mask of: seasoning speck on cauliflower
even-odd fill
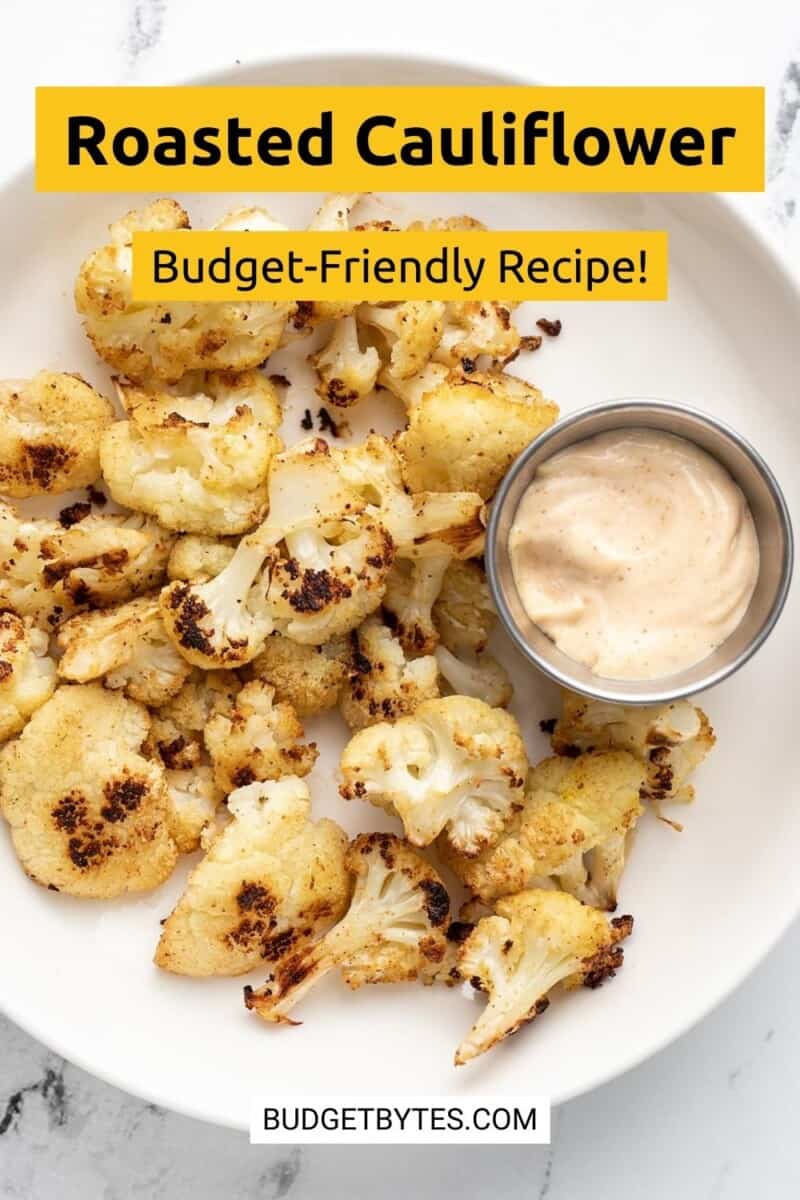
[[[161,392],[148,392],[120,383],[129,418],[114,423],[103,434],[100,453],[103,475],[115,501],[156,517],[166,528],[196,534],[231,535],[245,532],[262,519],[267,506],[267,479],[271,458],[282,446],[273,428],[275,401],[273,385],[257,371],[244,374],[214,373],[207,375],[201,393],[178,397]]]
[[[245,1005],[268,1022],[295,1023],[287,1014],[323,976],[338,966],[348,987],[356,989],[366,984],[405,982],[419,978],[425,983],[431,982],[431,968],[445,959],[450,897],[434,869],[401,839],[389,834],[361,834],[350,844],[345,862],[356,882],[347,914],[320,941],[300,948],[278,963],[261,989],[245,989]]]
[[[618,748],[630,751],[646,766],[641,795],[643,799],[659,800],[692,801],[695,788],[687,781],[714,746],[716,739],[708,718],[703,710],[684,700],[661,706],[621,706],[590,699],[565,690],[562,694],[563,709],[552,736],[552,745],[557,754],[574,755],[579,752]]]
[[[360,730],[349,742],[341,757],[342,795],[345,799],[363,798],[400,816],[409,842],[419,847],[431,844],[443,830],[452,846],[466,856],[474,856],[496,843],[514,811],[522,805],[522,790],[529,766],[519,727],[513,715],[472,698],[454,696],[422,703],[411,716],[401,718],[395,724],[382,723]]]
[[[265,961],[278,967],[335,923],[347,907],[351,886],[345,865],[346,837],[335,823],[327,819],[311,822],[309,789],[302,780],[289,776],[273,782],[256,782],[232,792],[227,803],[233,819],[219,833],[189,877],[185,891],[164,926],[154,960],[164,970],[195,977],[245,974]]]
[[[56,686],[56,664],[48,655],[48,636],[9,610],[0,610],[0,742],[4,742],[22,729],[30,716],[50,698]]]
[[[162,770],[139,753],[149,728],[149,717],[143,706],[97,684],[62,686],[35,713],[18,738],[0,750],[0,808],[10,826],[14,848],[27,874],[40,885],[76,896],[104,899],[155,888],[172,873],[178,853],[169,830],[166,786]]]
[[[549,995],[559,983],[567,990],[582,986],[597,988],[623,965],[623,949],[619,943],[632,932],[633,920],[629,915],[608,922],[604,916],[562,892],[533,889],[499,900],[494,915],[481,919],[460,947],[457,967],[462,978],[487,995],[487,1005],[455,1053],[455,1065],[461,1065],[481,1055],[545,1011],[550,1002]]]
[[[403,465],[404,479],[411,491],[472,491],[489,501],[513,461],[524,448],[556,420],[559,409],[534,386],[510,375],[494,373],[465,375],[453,374],[446,383],[426,393],[410,411],[408,428],[397,437],[397,445]]]
[[[46,494],[57,494],[93,484],[99,476],[99,450],[101,434],[113,419],[113,405],[77,375],[42,371],[30,379],[23,381],[0,381],[0,492],[15,498]]]
[[[178,302],[138,304],[132,301],[132,236],[137,231],[175,231],[189,228],[189,217],[176,201],[161,198],[139,211],[133,211],[110,226],[110,242],[90,255],[81,266],[75,288],[75,305],[96,352],[104,361],[129,378],[140,381],[152,378],[173,384],[193,369],[243,371],[261,364],[280,344],[290,306],[283,302]],[[220,230],[270,230],[283,228],[261,209],[251,208],[231,213],[213,228]]]

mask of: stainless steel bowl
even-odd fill
[[[765,641],[780,615],[789,589],[793,564],[793,540],[789,513],[779,485],[766,463],[750,444],[726,424],[696,410],[653,400],[622,400],[587,408],[564,418],[529,445],[511,466],[494,500],[487,535],[486,562],[488,578],[497,610],[510,636],[528,660],[556,682],[584,695],[620,704],[642,705],[668,702],[716,685],[743,665]],[[750,604],[740,625],[711,655],[680,673],[642,681],[604,679],[565,655],[525,613],[514,582],[508,548],[509,532],[521,498],[540,464],[570,445],[603,432],[625,428],[657,429],[691,440],[723,464],[742,489],[752,512],[760,548],[760,573]]]

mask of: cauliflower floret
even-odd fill
[[[40,885],[76,896],[106,898],[155,888],[172,873],[178,853],[169,830],[166,786],[162,770],[139,753],[150,726],[147,711],[140,705],[97,684],[60,686],[49,700],[37,710],[17,740],[8,744],[0,753],[0,808],[10,824],[14,848],[27,874]]]
[[[270,511],[263,529],[279,545],[267,598],[277,629],[303,644],[317,645],[350,632],[377,608],[384,594],[386,577],[394,559],[394,543],[385,526],[366,511],[366,504],[344,478],[336,459],[323,439],[310,439],[277,456],[270,471]]]
[[[415,560],[398,559],[388,577],[383,606],[385,620],[397,634],[406,653],[410,655],[427,655],[433,652],[439,641],[439,634],[433,619],[433,607],[442,587],[442,582],[451,560],[449,554]]]
[[[263,519],[267,503],[267,480],[270,461],[282,444],[271,426],[274,417],[275,399],[273,385],[260,373],[251,371],[239,376],[228,373],[208,374],[203,392],[186,397],[145,391],[126,384],[119,384],[130,419],[115,422],[102,436],[100,453],[103,475],[116,502],[154,516],[167,528],[198,534],[235,534],[244,532]]]
[[[399,558],[417,558],[446,554],[465,558],[482,552],[485,532],[483,500],[477,493],[461,492],[457,493],[425,492],[409,494],[403,482],[400,460],[392,444],[384,437],[372,433],[363,444],[331,452],[337,468],[346,482],[366,505],[366,511],[385,526],[394,541]]]
[[[167,575],[170,580],[179,580],[195,582],[203,582],[221,573],[233,557],[237,544],[235,539],[227,540],[215,538],[207,535],[188,534],[178,538],[173,546],[167,566]]]
[[[406,379],[418,373],[432,357],[442,337],[444,316],[446,305],[440,301],[409,301],[404,303],[381,305],[361,304],[355,312],[359,322],[377,331],[384,348],[384,361],[393,378]]]
[[[245,370],[261,363],[278,347],[291,305],[280,302],[243,302],[205,303],[198,302],[138,303],[132,302],[132,236],[139,230],[171,231],[189,228],[187,213],[174,200],[160,199],[140,211],[132,211],[110,227],[110,243],[91,253],[81,266],[75,288],[75,304],[93,346],[102,359],[131,379],[175,382],[190,370]],[[262,210],[254,208],[235,211],[213,227],[219,231],[284,229]]]
[[[138,516],[128,517],[123,515],[91,516],[66,529],[56,521],[37,518],[24,518],[11,507],[0,502],[0,605],[32,618],[38,626],[45,628],[56,626],[74,612],[89,607],[100,607],[130,598],[159,584],[164,573],[172,539],[155,523]]]
[[[56,494],[93,484],[99,475],[99,447],[101,434],[113,419],[113,405],[77,375],[42,371],[27,381],[0,381],[0,491],[9,496],[22,497],[44,494]]]
[[[330,340],[310,360],[320,380],[315,390],[322,401],[340,407],[349,407],[370,393],[374,388],[381,365],[380,355],[372,345],[362,348],[359,343],[357,322],[353,315],[349,315],[336,322]]]
[[[265,960],[276,965],[301,952],[308,942],[324,933],[345,911],[351,890],[345,863],[346,837],[336,824],[326,818],[314,824],[310,818],[310,796],[305,782],[291,776],[272,782],[256,782],[231,793],[227,804],[233,818],[210,844],[207,853],[189,877],[184,894],[165,923],[154,961],[164,970],[195,977],[246,974]]]
[[[584,751],[618,748],[630,751],[646,766],[641,796],[654,800],[692,801],[695,789],[687,780],[713,748],[716,738],[705,711],[685,700],[662,706],[620,706],[586,698],[565,690],[562,696],[564,709],[552,735],[552,746],[557,754],[572,755]]]
[[[383,720],[392,721],[414,712],[421,702],[439,697],[437,663],[431,655],[408,660],[398,638],[379,618],[373,616],[351,634],[351,653],[349,677],[339,697],[340,710],[351,729],[357,730]]]
[[[506,670],[493,656],[485,652],[477,655],[464,651],[458,657],[441,644],[435,651],[435,657],[438,668],[451,693],[481,699],[493,707],[507,707],[513,697],[513,687]]]
[[[443,317],[443,332],[433,356],[438,362],[455,367],[461,366],[467,371],[472,371],[478,359],[487,356],[494,360],[502,362],[514,357],[520,348],[520,335],[511,319],[511,306],[504,302],[458,301],[448,303]]]
[[[548,886],[548,880],[587,904],[613,911],[629,838],[642,811],[639,795],[643,774],[640,762],[623,750],[584,756],[574,760],[555,757],[547,758],[531,772],[523,800],[496,844],[473,859],[454,852],[446,843],[441,846],[444,860],[473,893],[485,902],[534,886]]]
[[[123,690],[130,698],[149,705],[162,704],[181,689],[191,670],[190,665],[177,652],[166,635],[156,595],[138,598],[124,605],[73,617],[60,628],[57,641],[62,654],[58,666],[58,674],[65,679],[82,683],[104,676],[106,687]]]
[[[391,724],[384,722],[357,732],[342,752],[340,794],[346,799],[363,798],[400,816],[408,839],[415,846],[429,846],[443,830],[453,848],[470,857],[495,844],[515,811],[522,806],[522,791],[529,766],[518,722],[509,713],[472,698],[454,696],[422,703],[412,715]]]
[[[267,597],[271,568],[274,561],[274,548],[264,536],[263,527],[242,538],[229,562],[217,576],[204,582],[174,581],[164,588],[159,599],[166,632],[188,662],[209,669],[216,667],[234,667],[248,662],[258,654],[275,625]]]
[[[48,636],[9,610],[1,610],[0,615],[0,743],[19,733],[32,713],[50,698],[56,687],[56,665],[48,655]]]
[[[449,895],[435,871],[402,840],[390,834],[378,833],[357,836],[347,851],[346,864],[356,881],[348,913],[319,942],[296,949],[273,969],[266,983],[257,990],[245,988],[245,1005],[267,1021],[295,1024],[286,1014],[328,971],[340,966],[345,983],[355,990],[365,984],[403,982],[419,978],[430,983],[429,970],[445,958],[449,905]]]
[[[282,343],[286,344],[309,333],[323,321],[334,320],[350,315],[356,307],[356,301],[300,301],[293,305]],[[332,193],[325,198],[308,226],[308,231],[343,232],[350,228],[350,214],[363,197],[363,193]]]
[[[433,608],[433,618],[443,645],[454,654],[470,653],[480,655],[485,650],[496,621],[495,611],[485,574],[481,566],[473,561],[455,560],[448,565],[437,600]]]
[[[292,706],[284,702],[274,702],[274,689],[260,680],[254,680],[244,686],[237,696],[234,707],[228,712],[220,712],[210,718],[204,733],[205,744],[212,761],[217,784],[226,793],[256,781],[274,780],[284,775],[305,776],[311,771],[318,756],[315,743],[303,743],[303,728]]]
[[[349,648],[346,639],[338,639],[321,646],[302,645],[278,633],[274,633],[266,640],[263,651],[249,666],[254,677],[265,681],[274,687],[277,700],[289,703],[301,718],[335,708],[341,690],[348,676]]]
[[[412,491],[446,491],[467,490],[478,493],[486,500],[490,499],[513,461],[526,446],[554,422],[558,415],[557,406],[543,398],[540,390],[515,377],[495,372],[465,377],[455,374],[443,385],[426,393],[410,411],[408,428],[397,436],[396,443],[402,462],[405,482]]]
[[[597,988],[623,965],[623,949],[618,943],[631,933],[634,919],[628,915],[608,922],[599,912],[584,906],[566,893],[544,890],[530,890],[498,901],[496,915],[482,918],[460,947],[458,966],[460,976],[489,997],[485,1008],[455,1053],[456,1066],[481,1055],[540,1014],[549,1006],[549,993],[560,983],[567,990],[582,986]]]
[[[212,768],[204,763],[189,770],[164,770],[168,793],[168,826],[180,854],[190,853],[202,844],[207,830],[213,829],[216,815],[225,798],[224,792],[217,786]]]
[[[384,367],[379,374],[378,383],[403,403],[407,409],[413,409],[428,392],[437,389],[451,378],[452,369],[441,363],[429,362],[421,370],[405,379],[396,376],[388,367]]]

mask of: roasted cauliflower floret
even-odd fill
[[[274,780],[284,775],[306,776],[312,769],[317,757],[316,745],[303,742],[303,728],[290,704],[274,701],[274,688],[260,680],[254,680],[243,687],[230,711],[220,712],[211,717],[205,729],[204,740],[213,765],[216,784],[226,793],[253,782]]]
[[[274,626],[273,616],[267,601],[271,566],[274,562],[274,549],[260,527],[256,532],[242,538],[229,562],[217,576],[204,582],[174,581],[161,591],[160,605],[167,634],[188,662],[207,669],[233,667],[249,662],[258,654]]]
[[[447,382],[453,369],[441,363],[429,362],[420,371],[406,378],[401,378],[395,375],[385,366],[378,375],[378,383],[403,403],[410,410],[419,403],[423,396]]]
[[[476,491],[486,500],[490,499],[513,461],[526,446],[554,422],[558,415],[557,406],[543,398],[540,390],[515,377],[498,373],[476,374],[468,376],[452,375],[448,382],[425,394],[410,411],[408,428],[397,436],[396,443],[402,462],[405,482],[411,491]]]
[[[614,751],[572,759],[553,757],[544,760],[531,772],[522,802],[495,845],[473,858],[456,853],[446,842],[442,844],[442,857],[468,888],[484,902],[531,887],[555,885],[589,905],[613,911],[616,906],[617,890],[624,866],[627,842],[642,811],[639,795],[643,774],[641,764],[626,751]]]
[[[202,392],[185,397],[145,391],[120,383],[129,419],[116,422],[103,433],[100,453],[103,475],[116,502],[157,517],[166,528],[198,534],[227,535],[243,533],[261,520],[266,510],[268,467],[273,456],[282,446],[273,428],[275,401],[273,385],[260,373],[253,371],[243,374],[219,373],[207,375]]]
[[[344,980],[353,990],[370,983],[392,983],[418,979],[429,983],[429,970],[445,958],[449,905],[449,895],[435,871],[401,839],[389,834],[378,833],[358,836],[347,850],[346,863],[356,882],[347,914],[319,942],[298,949],[282,959],[259,990],[245,989],[245,1005],[267,1021],[295,1024],[287,1015],[297,1002],[329,971],[340,966]]]
[[[618,748],[630,751],[646,766],[641,796],[646,799],[692,801],[695,789],[687,780],[712,749],[716,739],[705,711],[684,700],[661,706],[620,706],[586,698],[565,690],[562,695],[563,709],[552,736],[552,745],[557,754],[572,755],[584,751]]]
[[[332,820],[311,821],[309,790],[302,780],[289,776],[273,782],[257,782],[234,791],[227,800],[233,820],[223,828],[189,878],[183,895],[165,924],[155,956],[156,965],[174,973],[199,977],[243,975],[265,961],[277,965],[298,954],[312,940],[324,933],[346,910],[351,886],[345,864],[346,836]]]
[[[441,588],[433,608],[433,618],[443,645],[455,655],[465,653],[482,654],[497,620],[485,574],[478,562],[453,560],[448,566],[443,578]]]
[[[128,599],[159,584],[164,574],[172,538],[155,524],[139,516],[127,517],[123,515],[89,516],[67,529],[56,521],[23,517],[10,506],[0,502],[0,605],[32,619],[41,628],[51,629],[74,612],[89,607],[101,607]]]
[[[382,523],[392,536],[399,557],[413,558],[447,555],[465,558],[482,552],[485,532],[483,500],[475,493],[423,492],[410,495],[405,487],[399,458],[391,443],[384,437],[372,433],[363,444],[331,452],[335,463],[343,478],[365,504],[367,513]]]
[[[172,836],[180,853],[190,853],[203,843],[207,831],[213,830],[215,818],[226,795],[217,785],[212,768],[203,762],[186,770],[164,770],[168,794],[168,825]]]
[[[338,701],[340,692],[348,676],[350,659],[349,644],[346,639],[336,639],[322,646],[303,645],[279,633],[274,633],[266,640],[263,651],[249,666],[253,676],[270,684],[274,688],[276,699],[291,704],[298,716],[302,718],[334,708]]]
[[[466,371],[473,371],[477,360],[487,357],[494,361],[505,361],[515,356],[520,346],[520,335],[511,318],[511,307],[504,302],[458,301],[447,304],[443,316],[443,333],[433,355],[438,362],[454,367],[462,366]]]
[[[106,687],[123,690],[130,698],[149,705],[161,705],[180,690],[192,668],[169,641],[164,628],[157,595],[138,598],[124,605],[75,616],[61,626],[57,641],[62,654],[58,666],[59,676],[70,681],[83,683],[104,676]]]
[[[499,900],[495,915],[481,919],[460,947],[457,967],[462,978],[487,995],[487,1005],[455,1053],[455,1062],[458,1066],[481,1055],[542,1013],[549,1006],[549,995],[559,983],[567,990],[582,986],[597,988],[623,965],[623,949],[618,943],[630,934],[634,921],[629,915],[608,922],[604,916],[562,892],[533,889]]]
[[[13,497],[60,493],[93,484],[99,475],[99,445],[102,432],[113,421],[113,405],[77,375],[42,371],[30,379],[23,381],[0,381],[0,492]]]
[[[167,793],[162,770],[139,753],[150,726],[146,710],[140,705],[97,684],[60,687],[33,716],[19,737],[0,752],[0,808],[10,825],[14,848],[27,874],[40,885],[76,896],[106,898],[153,889],[171,874],[178,854],[168,826]]]
[[[48,655],[48,636],[9,610],[0,610],[0,742],[4,742],[21,730],[30,716],[50,698],[56,686],[56,665]]]
[[[374,388],[381,365],[380,357],[377,350],[371,346],[362,347],[359,342],[357,321],[353,315],[349,315],[336,322],[330,340],[310,359],[319,379],[316,390],[321,400],[339,407],[349,407],[370,393]]]
[[[433,618],[433,607],[440,592],[444,576],[450,562],[449,555],[414,560],[398,559],[388,577],[386,591],[383,601],[385,620],[397,634],[404,650],[410,655],[427,655],[433,652],[439,642],[439,633]]]
[[[155,379],[172,383],[191,370],[221,370],[242,371],[259,365],[279,346],[290,306],[279,302],[243,302],[205,303],[198,302],[134,303],[132,299],[132,236],[137,230],[172,231],[189,228],[189,217],[174,200],[161,199],[138,211],[133,211],[110,226],[110,242],[90,255],[81,266],[75,288],[75,305],[94,348],[102,359],[129,378],[137,380]],[[251,208],[231,213],[213,228],[221,230],[266,230],[283,228],[261,209]]]
[[[476,655],[466,651],[457,656],[443,645],[439,645],[434,652],[438,669],[446,685],[443,692],[476,698],[484,701],[492,707],[506,707],[513,697],[513,687],[506,669],[491,655],[485,652]]]
[[[409,842],[417,846],[430,845],[443,830],[452,847],[464,855],[475,856],[498,841],[505,825],[523,802],[522,790],[529,767],[518,723],[509,713],[472,698],[456,696],[423,702],[412,716],[403,717],[394,724],[380,723],[357,732],[341,754],[341,794],[345,799],[362,798],[400,816]]]
[[[228,564],[233,556],[237,544],[235,539],[226,540],[207,535],[187,534],[178,538],[172,548],[167,566],[167,575],[170,580],[180,580],[194,582],[203,582],[219,574]]]
[[[409,660],[394,632],[377,617],[373,616],[351,634],[350,674],[339,698],[340,710],[351,729],[357,730],[380,721],[393,721],[414,712],[421,702],[439,697],[437,663],[431,655]]]
[[[401,304],[373,305],[361,304],[356,311],[358,321],[376,331],[383,345],[385,366],[392,376],[401,380],[417,374],[432,357],[442,337],[445,303],[438,301],[409,301]]]
[[[356,307],[356,300],[329,301],[297,301],[292,307],[282,343],[285,344],[311,332],[323,321],[334,320],[348,316]],[[362,198],[363,193],[333,193],[325,197],[308,226],[308,231],[343,232],[350,228],[350,214]]]

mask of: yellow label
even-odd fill
[[[137,232],[133,239],[133,298],[135,302],[214,301],[350,300],[355,297],[372,301],[492,299],[595,300],[666,300],[668,293],[668,237],[661,231],[589,231],[492,232],[460,231],[370,232],[366,233],[181,231],[173,232]]]
[[[755,87],[562,87],[150,87],[64,88],[37,88],[36,186],[43,191],[155,192],[316,191],[565,191],[580,192],[762,190],[764,185],[764,91]]]

